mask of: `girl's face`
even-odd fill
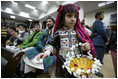
[[[65,16],[65,21],[64,26],[69,27],[74,27],[74,26],[76,23],[77,17],[77,13],[75,12],[69,12],[71,13],[66,13]]]

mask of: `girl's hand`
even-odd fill
[[[90,44],[87,42],[86,42],[82,44],[82,48],[85,52],[86,51],[90,50]]]

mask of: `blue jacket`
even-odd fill
[[[48,35],[48,32],[47,28],[46,30],[44,30],[37,43],[37,44],[36,48],[40,50],[38,51],[42,51],[45,47],[45,45],[50,43],[52,40],[52,32]],[[46,36],[47,40],[46,42]],[[47,36],[47,35],[49,36],[48,37]]]
[[[105,42],[108,40],[106,31],[105,31],[102,21],[98,20],[96,20],[93,24],[92,29],[92,33],[93,39],[92,39],[94,47],[95,46],[105,46]]]

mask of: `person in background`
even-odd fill
[[[109,44],[108,44],[111,55],[113,63],[115,74],[115,78],[117,78],[117,25],[115,24],[116,25],[112,25],[110,26],[111,32],[109,40]]]
[[[17,33],[13,35],[16,40],[15,41],[15,47],[13,51],[14,53],[14,59],[15,57],[16,56],[19,54],[20,48],[20,44],[22,43],[28,38],[29,34],[26,29],[27,29],[27,26],[24,24],[18,24],[18,35]],[[22,57],[19,64],[21,65],[19,65],[20,69],[18,70],[21,70],[22,73],[23,69],[24,66],[23,63],[23,60]]]
[[[18,25],[15,25],[17,33],[19,30],[19,29]]]
[[[40,27],[37,23],[37,25],[35,25],[34,30],[34,32],[27,37],[29,38],[25,38],[27,39],[22,43],[20,44],[20,48],[17,54],[21,52],[24,52],[29,50],[33,47],[35,47],[42,33],[40,29]],[[25,64],[22,57],[21,59],[21,63],[20,68],[21,74],[23,74],[24,68],[25,67],[27,66]],[[31,75],[25,75],[27,74],[21,76],[25,77],[30,76],[31,77],[35,77],[35,74],[33,73],[28,73]]]
[[[49,15],[46,19],[46,24],[48,28],[43,31],[42,34],[39,39],[37,43],[36,47],[31,48],[27,51],[25,53],[28,58],[28,60],[31,62],[29,62],[31,65],[25,63],[24,75],[25,73],[24,77],[30,78],[33,77],[33,78],[37,76],[36,75],[34,76],[30,75],[33,74],[37,73],[36,72],[35,64],[37,63],[32,60],[39,54],[44,51],[45,47],[45,45],[48,45],[46,44],[52,41],[52,36],[54,24],[55,20],[50,16]],[[52,67],[51,70],[49,71],[50,77],[52,73]],[[28,52],[31,51],[33,52]]]
[[[11,37],[6,41],[6,46],[15,46],[16,44],[15,40],[17,39],[13,36],[15,36],[17,34],[16,29],[13,25],[9,25],[8,30],[9,33]]]
[[[104,12],[100,11],[102,12],[97,12],[95,15],[95,19],[96,19],[92,26],[92,38],[93,44],[95,48],[97,57],[97,60],[98,58],[103,65],[104,50],[105,44],[108,40],[108,38],[106,32],[104,28],[104,23],[102,21],[104,18]],[[96,76],[103,77],[103,74],[99,72],[95,74],[98,75]]]
[[[83,19],[81,23],[82,27],[85,23],[85,20]]]
[[[38,42],[39,39],[42,33],[40,29],[40,26],[37,24],[36,26],[35,24],[34,31],[31,35],[30,33],[29,37],[20,45],[20,49],[23,49],[34,46],[35,47],[37,42]]]
[[[89,38],[92,34],[92,33],[88,25],[83,25],[84,29],[89,33]]]
[[[19,24],[18,27],[18,34],[15,34],[14,36],[17,40],[17,44],[16,44],[19,48],[19,45],[25,41],[25,39],[27,39],[29,35],[30,34],[26,31],[26,27],[27,28],[25,24]]]

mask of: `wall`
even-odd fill
[[[107,8],[99,10],[94,11],[87,13],[85,13],[85,25],[87,25],[91,26],[95,20],[95,13],[98,11],[104,11],[104,16],[105,16],[103,20],[103,21],[108,27],[110,24],[110,18],[111,14],[116,13],[117,13],[117,8],[115,7],[110,7],[108,8]]]

